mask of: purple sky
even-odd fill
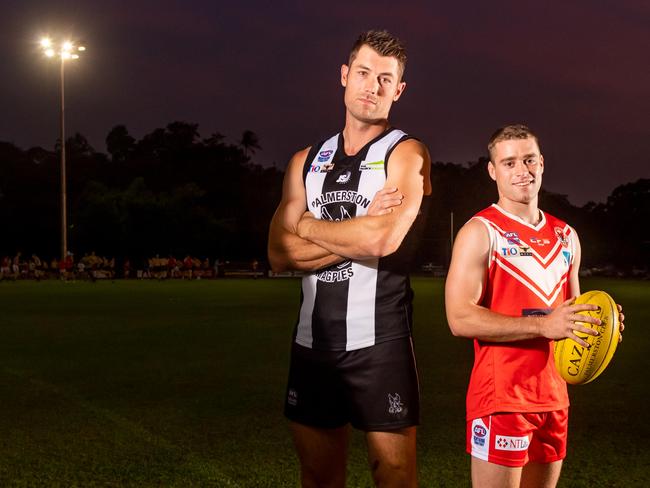
[[[565,194],[576,204],[604,200],[616,186],[650,176],[650,30],[650,4],[645,0],[589,0],[529,2],[398,2],[366,1],[321,3],[301,2],[137,1],[4,1],[0,21],[0,80],[0,139],[25,148],[36,144],[51,148],[58,134],[58,68],[56,62],[42,58],[36,42],[42,33],[70,33],[89,47],[83,58],[67,66],[67,129],[85,134],[96,149],[105,152],[104,137],[115,124],[125,124],[136,139],[176,119],[199,123],[203,138],[218,130],[234,143],[246,128],[258,133],[263,148],[255,157],[258,163],[284,166],[293,152],[339,130],[343,121],[342,90],[339,84],[339,68],[359,32],[368,28],[386,28],[406,41],[410,56],[406,72],[407,92],[392,111],[392,122],[428,143],[434,161],[465,163],[485,154],[485,140],[499,125],[523,121],[539,133],[546,159],[545,188]]]

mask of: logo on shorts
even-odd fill
[[[495,442],[495,450],[514,451],[523,451],[528,449],[530,442],[527,436],[516,437],[510,436],[504,436],[496,435]]]
[[[388,396],[388,400],[389,406],[388,410],[389,414],[398,416],[402,417],[406,415],[407,410],[403,403],[402,403],[400,395],[396,392],[394,396],[389,393]]]
[[[477,446],[484,446],[486,440],[485,438],[487,434],[487,430],[484,426],[480,425],[474,425],[473,430],[473,444]]]
[[[297,401],[298,395],[295,389],[289,389],[287,397],[287,403],[292,406],[296,406],[297,405]]]

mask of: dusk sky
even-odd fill
[[[57,61],[44,58],[37,43],[41,35],[68,35],[88,46],[81,59],[66,65],[67,133],[82,132],[97,151],[106,152],[105,137],[113,126],[124,123],[136,139],[174,120],[198,123],[202,138],[218,130],[235,143],[246,128],[258,134],[263,149],[254,156],[254,161],[284,168],[292,153],[342,129],[344,115],[339,70],[360,30],[385,28],[406,41],[409,59],[406,72],[407,90],[390,114],[393,124],[419,137],[429,146],[433,161],[464,163],[485,155],[485,143],[497,126],[523,121],[540,135],[546,162],[544,188],[567,195],[573,204],[604,200],[616,186],[650,176],[650,2],[644,0],[417,2],[353,1],[349,2],[157,1],[70,1],[48,2],[3,0],[0,22],[0,109],[0,139],[25,148],[38,145],[51,149],[58,135],[59,86]]]

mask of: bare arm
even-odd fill
[[[483,224],[475,220],[471,220],[460,230],[455,243],[445,289],[446,312],[449,325],[454,335],[490,342],[507,342],[542,337],[553,339],[570,338],[587,347],[587,343],[575,335],[574,331],[597,336],[597,331],[574,322],[579,321],[599,324],[598,319],[576,314],[580,311],[597,309],[592,305],[573,305],[574,298],[566,301],[547,316],[537,317],[513,317],[497,313],[479,305],[484,289],[489,257],[489,235]],[[579,262],[579,244],[570,276],[570,294],[579,292],[578,276]]]
[[[386,188],[398,188],[403,196],[399,205],[392,207],[392,211],[376,215],[367,215],[348,220],[335,222],[316,219],[311,213],[305,213],[298,224],[297,231],[298,235],[328,250],[334,254],[344,256],[351,259],[365,259],[385,256],[396,251],[410,228],[418,213],[423,195],[430,192],[430,159],[426,147],[418,141],[408,140],[398,145],[391,155],[386,184]]]
[[[296,229],[299,221],[306,210],[306,196],[302,178],[302,169],[309,150],[308,148],[295,154],[289,164],[284,177],[282,199],[273,216],[270,226],[268,246],[268,255],[271,268],[275,271],[295,270],[312,271],[343,261],[343,258],[314,243],[297,236]]]

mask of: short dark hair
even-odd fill
[[[358,38],[353,45],[349,58],[348,65],[351,65],[356,56],[363,45],[367,45],[378,53],[383,56],[388,56],[396,58],[399,64],[400,72],[400,77],[403,76],[406,64],[407,58],[405,46],[402,41],[385,30],[370,30],[360,34]]]
[[[531,129],[522,124],[512,124],[500,128],[493,133],[488,143],[487,148],[491,159],[492,155],[492,150],[497,143],[507,140],[533,138],[539,147],[539,139],[535,133],[533,133]]]

